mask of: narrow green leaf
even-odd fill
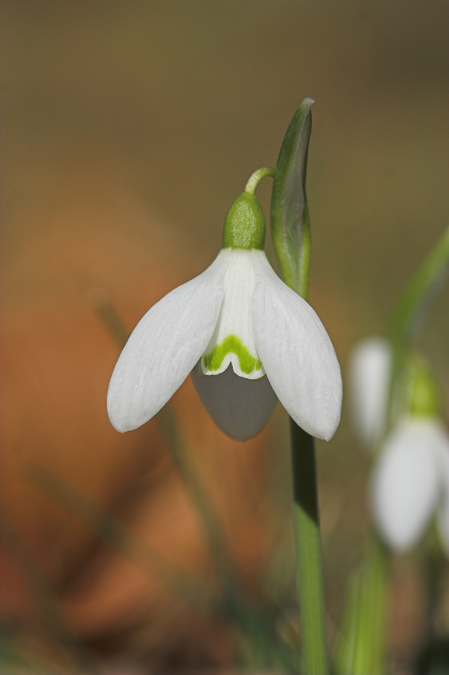
[[[390,430],[393,424],[393,409],[398,383],[401,384],[401,375],[405,367],[412,341],[423,322],[425,315],[447,276],[449,265],[449,228],[446,228],[439,240],[418,268],[399,299],[387,325],[386,336],[391,343],[392,353],[392,361],[390,377],[389,396],[385,429],[385,434]]]
[[[333,672],[337,675],[384,675],[388,672],[386,658],[386,647],[388,582],[387,563],[385,549],[376,537],[372,543],[370,551],[363,565],[350,582],[341,629],[336,648]]]
[[[52,641],[63,650],[63,656],[68,657],[72,664],[70,672],[74,669],[87,675],[96,675],[100,672],[88,647],[74,631],[65,617],[57,597],[48,578],[30,550],[17,534],[9,519],[8,515],[3,511],[0,518],[2,540],[3,545],[15,567],[31,594],[34,602],[39,612],[43,627]],[[24,643],[20,641],[20,631],[18,637],[19,654],[14,654],[14,640],[11,634],[11,639],[12,654],[5,653],[8,647],[8,635],[2,635],[2,666],[8,668],[8,673],[22,673],[27,672],[52,674],[57,675],[68,671],[56,662],[52,664],[43,662],[47,656],[43,653],[38,656],[34,653],[28,655]],[[34,662],[32,669],[27,661],[32,656]],[[13,666],[18,655],[17,670]],[[21,668],[20,658],[24,669],[28,666],[28,672]]]
[[[310,258],[310,226],[305,186],[306,182],[307,156],[312,124],[311,107],[314,101],[309,98],[305,98],[296,112],[288,128],[283,141],[277,162],[271,201],[271,221],[273,241],[285,283],[302,296],[307,298]]]
[[[208,616],[219,602],[214,593],[198,579],[165,558],[139,538],[125,525],[107,511],[93,502],[71,485],[42,465],[33,464],[26,472],[27,480],[76,517],[88,527],[111,548],[133,562],[169,592],[183,600],[202,613]]]
[[[176,417],[170,407],[166,405],[157,415],[157,421],[165,437],[174,461],[197,513],[203,529],[204,535],[216,573],[217,579],[221,584],[223,596],[223,604],[239,626],[245,628],[247,609],[242,598],[242,591],[237,569],[232,560],[230,550],[222,520],[216,510],[206,488],[194,463],[191,452],[179,427]]]
[[[449,264],[449,228],[447,228],[437,243],[424,260],[415,273],[400,298],[392,314],[387,330],[387,335],[393,344],[398,346],[410,340],[419,327],[428,308],[436,292],[447,275]]]

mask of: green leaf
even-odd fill
[[[389,390],[389,398],[385,431],[385,435],[392,428],[394,420],[393,410],[397,388],[401,383],[401,375],[406,364],[411,344],[421,326],[434,298],[440,290],[447,276],[449,264],[449,228],[446,228],[439,240],[418,268],[399,299],[387,325],[386,336],[390,342],[392,350],[392,360]]]
[[[394,345],[406,346],[422,323],[425,314],[442,283],[447,275],[449,263],[449,228],[447,228],[437,243],[424,260],[417,270],[400,298],[390,319],[387,331],[387,335]]]
[[[82,492],[42,465],[33,464],[26,471],[26,478],[51,499],[76,517],[89,528],[112,549],[127,558],[173,595],[185,601],[194,608],[208,616],[219,603],[213,591],[201,581],[164,557],[138,537],[124,524],[112,514],[86,497]]]
[[[352,579],[349,588],[340,634],[338,638],[336,647],[333,672],[337,675],[385,675],[388,671],[386,659],[386,636],[388,601],[388,579],[385,550],[383,546],[378,540],[374,540],[367,558],[362,566]]]
[[[309,98],[305,98],[296,112],[288,128],[283,141],[277,162],[271,201],[271,221],[273,241],[285,283],[301,295],[306,298],[308,293],[308,284],[310,261],[310,225],[305,187],[308,149],[312,125],[311,106],[314,101]]]
[[[30,635],[25,625],[15,625],[13,621],[2,624],[2,641],[0,653],[1,672],[7,672],[11,675],[19,675],[27,672],[45,675],[60,675],[67,672],[64,662],[68,658],[71,663],[70,673],[74,669],[87,675],[98,675],[99,670],[89,648],[72,628],[66,618],[50,581],[31,551],[15,530],[6,512],[2,511],[0,519],[2,541],[3,547],[30,594],[46,635],[45,643],[49,639],[53,649],[56,645],[60,654],[52,656],[45,649],[43,643],[35,643],[29,640]]]

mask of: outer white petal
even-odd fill
[[[435,432],[435,421],[423,418],[404,418],[386,441],[381,455],[372,477],[371,498],[374,519],[386,542],[395,550],[404,551],[412,547],[422,534],[438,501],[441,488],[439,463],[435,450],[435,441],[439,444],[439,434]]]
[[[209,268],[197,277],[172,291],[149,310],[137,325],[124,348],[114,369],[109,386],[107,400],[108,413],[111,423],[118,431],[123,432],[135,429],[151,419],[165,404],[186,378],[206,348],[214,329],[219,313],[224,293],[223,276],[229,252],[223,249]]]
[[[388,399],[388,395],[391,361],[391,350],[389,344],[384,338],[374,337],[360,342],[352,352],[349,369],[350,399],[354,422],[357,432],[364,443],[369,446],[378,441],[384,428]]]
[[[253,296],[253,316],[256,346],[269,380],[281,403],[296,423],[311,435],[330,441],[340,421],[342,398],[342,382],[339,364],[331,341],[322,323],[310,305],[282,282],[272,269],[263,251],[253,251],[256,284]]]
[[[224,433],[237,440],[243,441],[253,437],[261,431],[270,417],[277,403],[277,398],[266,376],[252,380],[236,375],[231,365],[223,373],[216,375],[205,375],[202,371],[201,365],[199,363],[192,373],[192,378],[196,389],[201,400],[211,416]]]

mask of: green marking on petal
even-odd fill
[[[229,353],[235,354],[238,358],[241,371],[246,374],[250,374],[254,370],[260,370],[262,366],[261,361],[252,356],[248,349],[236,335],[228,335],[222,343],[214,347],[213,351],[203,356],[204,362],[204,366],[211,371],[215,371],[219,369],[225,356]]]

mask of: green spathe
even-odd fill
[[[250,250],[251,249],[263,250],[265,241],[265,219],[262,210],[256,197],[248,192],[243,192],[236,199],[231,206],[227,214],[225,221],[223,235],[223,248],[234,248]]]
[[[415,366],[409,387],[408,398],[408,412],[413,417],[425,417],[436,418],[440,415],[441,407],[441,394],[438,383],[436,379],[425,362],[415,361]]]
[[[296,112],[286,132],[279,155],[276,167],[271,202],[271,224],[274,247],[281,269],[283,281],[306,300],[308,295],[310,256],[310,224],[306,193],[306,178],[308,149],[312,126],[311,107],[314,101],[310,98],[305,98]]]
[[[243,373],[249,374],[254,370],[260,370],[262,365],[261,361],[252,356],[247,348],[236,335],[228,335],[222,343],[216,346],[209,354],[205,354],[203,358],[205,367],[211,371],[215,371],[219,369],[225,356],[229,353],[233,353],[238,357],[240,368]]]

